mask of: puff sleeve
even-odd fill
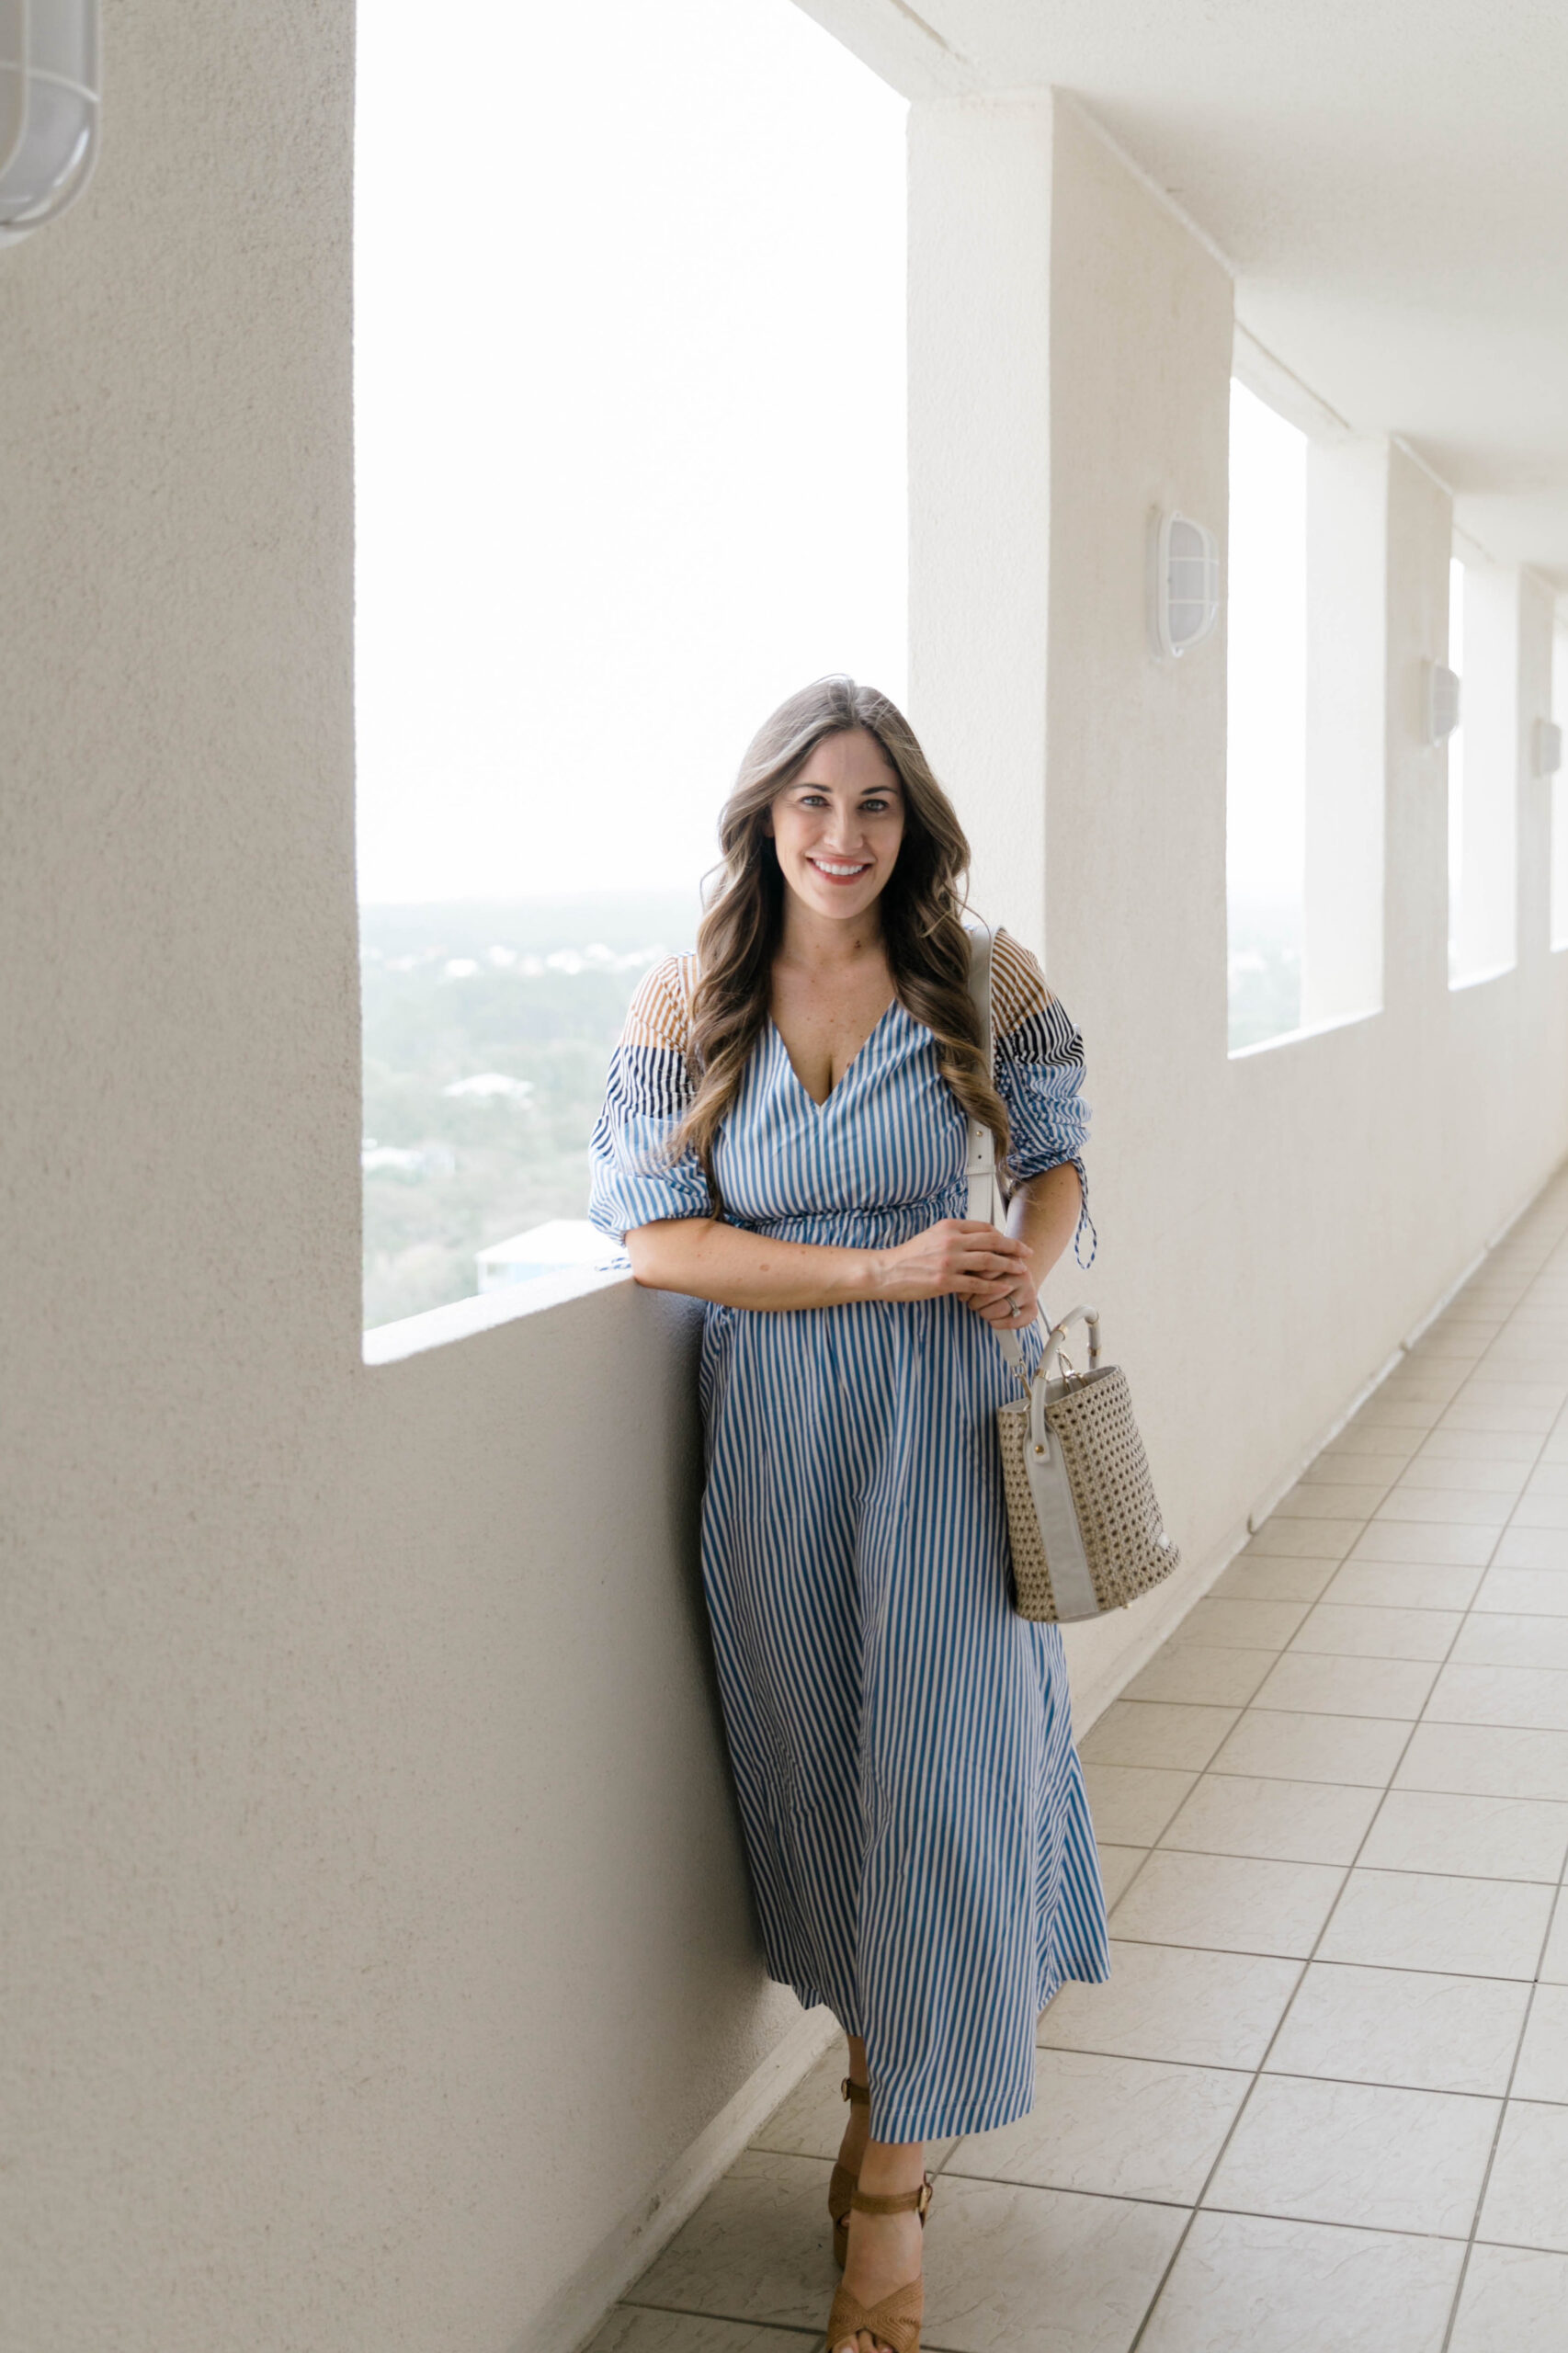
[[[1004,931],[996,934],[993,955],[993,1007],[996,1085],[1007,1109],[1012,1133],[1007,1176],[1015,1185],[1069,1161],[1078,1171],[1083,1204],[1074,1238],[1074,1255],[1081,1266],[1091,1265],[1098,1244],[1087,1207],[1087,1181],[1083,1154],[1089,1127],[1089,1107],[1083,1101],[1084,1053],[1080,1035],[1032,956]],[[1088,1259],[1081,1253],[1085,1232],[1091,1244]]]
[[[695,960],[676,956],[651,969],[637,989],[608,1071],[604,1104],[590,1140],[589,1221],[619,1242],[628,1230],[662,1220],[711,1216],[712,1204],[699,1162],[691,1151],[672,1158],[669,1145],[691,1100],[692,1088],[687,1056]]]

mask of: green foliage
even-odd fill
[[[584,1215],[587,1184],[586,1142],[600,1104],[606,1069],[631,994],[650,961],[692,944],[697,916],[695,896],[632,893],[608,897],[361,910],[364,1047],[364,1267],[366,1325],[373,1326],[474,1292],[476,1251],[546,1219]],[[527,1093],[449,1094],[455,1083],[492,1074],[522,1084]],[[378,1153],[407,1156],[376,1165]]]

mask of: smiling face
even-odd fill
[[[896,862],[904,829],[903,794],[899,780],[875,737],[862,728],[824,737],[790,784],[771,803],[767,821],[787,887],[813,913],[843,921],[863,915],[881,894]]]

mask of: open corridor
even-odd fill
[[[1117,1940],[1110,1985],[1066,1988],[1041,2019],[1036,2111],[1017,2127],[935,2148],[925,2344],[937,2353],[1561,2353],[1568,2299],[1568,1173],[1560,1174],[1082,1742]],[[789,2353],[821,2336],[834,2279],[823,2199],[842,2125],[837,2045],[816,2066],[604,2326],[596,2353]]]
[[[732,1453],[774,1560],[823,1499],[791,1440],[809,1415],[903,1470],[938,1430],[926,1520],[995,1472],[915,1229],[961,1172],[937,871],[1045,977],[998,1025],[1010,1129],[1042,1174],[1083,1154],[1091,1224],[1050,1296],[1092,1302],[1130,1387],[1178,1571],[1131,1608],[1063,1629],[1065,1672],[1107,1884],[1114,1972],[1051,2002],[1028,2119],[933,2148],[925,2353],[1568,2353],[1568,7],[1249,0],[631,0],[466,11],[461,106],[437,111],[431,13],[408,0],[0,0],[0,531],[11,592],[1,645],[0,1917],[5,1925],[0,2353],[821,2353],[835,2279],[824,2193],[845,2120],[832,2021],[767,1975],[721,1699],[756,1646],[702,1553],[718,1387],[758,1369]],[[785,1187],[840,1321],[784,1399],[795,1314],[687,1258],[797,1225],[731,1205],[746,1236],[694,1233],[714,1202],[659,1143],[713,1063],[687,983],[723,980],[726,926],[758,1047],[721,1146]],[[809,682],[848,673],[897,703],[955,817],[917,779],[826,801],[774,769],[749,877],[676,989],[652,978],[695,949],[724,803],[755,730]],[[756,1719],[863,1698],[864,1629],[807,1542]],[[627,1223],[683,1224],[655,1289],[590,1225],[590,1138],[607,1097],[625,1147]],[[889,2005],[984,1972],[903,1955],[974,1931],[905,1881],[886,1908]],[[925,1350],[930,1416],[905,1449],[858,1366],[881,1332]],[[812,1017],[867,1059],[831,1106],[778,1061],[808,965]],[[824,836],[810,959],[793,959],[774,800]],[[887,1689],[985,1628],[958,1607],[881,1630]],[[978,1918],[1002,1915],[991,1810],[957,1804]],[[791,1105],[764,1153],[744,1142],[766,1052]],[[1013,1754],[993,1703],[942,1754]],[[1025,2065],[1042,1976],[1006,1995]]]

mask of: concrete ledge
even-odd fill
[[[1384,1008],[1378,1005],[1352,1013],[1328,1017],[1314,1022],[1303,1024],[1240,1048],[1228,1050],[1227,1060],[1233,1063],[1267,1055],[1278,1050],[1303,1043],[1381,1018]]]
[[[632,1279],[629,1268],[597,1269],[574,1267],[556,1275],[464,1299],[369,1330],[362,1336],[363,1361],[369,1366],[383,1365],[459,1341],[523,1317],[532,1315],[574,1299]]]

